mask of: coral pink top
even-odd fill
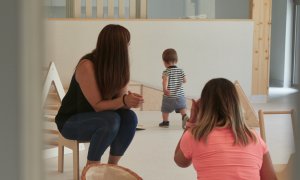
[[[246,146],[237,145],[233,145],[234,139],[231,129],[227,128],[215,128],[208,136],[207,143],[205,143],[203,139],[199,141],[195,140],[190,131],[186,131],[183,136],[180,143],[180,147],[184,155],[188,159],[192,159],[193,166],[197,172],[197,176],[198,180],[260,180],[260,170],[262,166],[263,155],[268,152],[268,148],[260,136],[255,133],[257,138],[257,143],[251,143]]]

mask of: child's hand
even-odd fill
[[[170,95],[170,91],[166,89],[164,89],[164,95],[169,96]]]
[[[190,117],[189,122],[191,123],[195,123],[196,121],[197,116],[198,116],[200,105],[200,100],[199,98],[196,102],[193,98],[192,100],[192,104]]]

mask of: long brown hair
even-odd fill
[[[101,31],[98,37],[97,44],[95,49],[92,53],[96,76],[98,85],[103,99],[111,99],[115,97],[120,91],[124,87],[128,84],[130,78],[129,61],[129,57],[128,48],[130,40],[130,32],[124,27],[119,25],[111,24],[104,27]]]
[[[245,121],[242,109],[237,91],[233,83],[227,79],[221,78],[217,78],[211,80],[207,82],[202,91],[200,100],[200,104],[198,104],[199,112],[197,116],[196,125],[192,130],[192,133],[195,139],[199,140],[202,138],[204,138],[206,142],[208,134],[216,127],[225,127],[231,128],[235,139],[234,144],[246,145],[250,143],[249,137],[252,141],[256,142],[256,137],[247,125]]]

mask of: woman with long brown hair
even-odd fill
[[[56,117],[56,123],[59,130],[64,137],[71,140],[90,141],[90,144],[87,159],[87,164],[99,163],[103,154],[108,147],[110,147],[110,155],[108,161],[111,164],[117,164],[131,142],[134,136],[137,123],[137,115],[129,108],[135,108],[140,106],[143,101],[143,97],[135,93],[128,92],[127,88],[130,78],[128,48],[130,41],[130,33],[124,26],[110,24],[104,27],[99,34],[96,48],[90,53],[82,57],[77,65],[68,90],[62,102],[62,104]]]
[[[176,148],[174,159],[177,165],[181,167],[187,167],[192,163],[197,172],[198,179],[205,180],[239,180],[243,179],[260,180],[274,180],[276,178],[271,159],[266,145],[259,135],[255,131],[250,129],[245,122],[243,112],[235,85],[230,81],[223,78],[216,78],[207,82],[203,89],[199,100],[193,100],[190,118],[186,125],[186,129]]]

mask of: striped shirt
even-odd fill
[[[184,71],[176,66],[170,66],[165,70],[163,72],[163,76],[167,76],[168,78],[168,84],[167,88],[170,92],[170,94],[171,95],[167,96],[173,98],[180,97],[184,96],[184,92],[182,84],[183,84],[183,80],[185,76],[185,75]]]

